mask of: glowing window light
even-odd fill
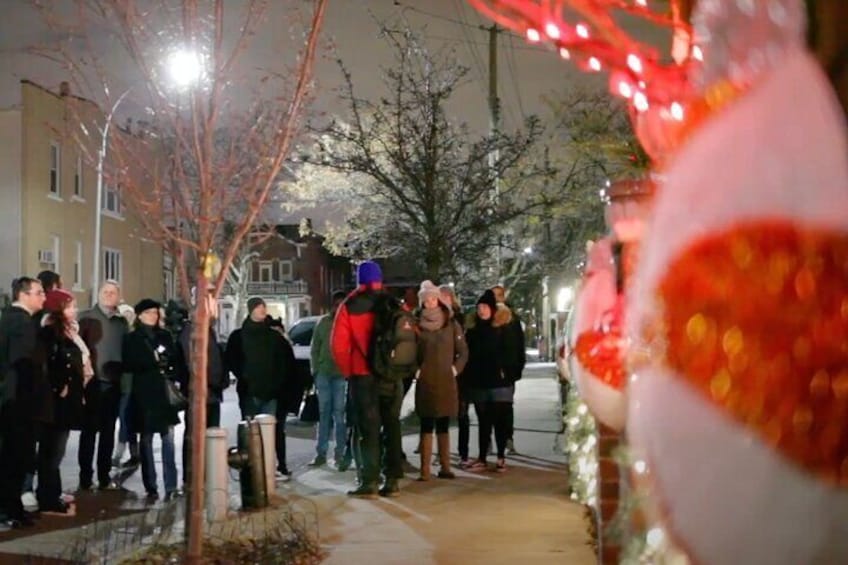
[[[560,38],[560,31],[556,24],[552,22],[548,22],[545,28],[546,33],[550,38],[555,40]]]
[[[561,58],[565,60],[569,60],[571,56],[569,51],[567,48],[563,47],[559,49],[559,54]]]
[[[637,55],[633,54],[629,54],[627,58],[627,65],[633,72],[638,73],[642,73],[643,69],[642,63],[640,59]]]
[[[585,39],[589,39],[589,30],[585,24],[579,23],[581,24],[577,24],[575,29],[578,36]]]
[[[539,42],[541,39],[541,35],[537,29],[531,28],[527,28],[526,35],[527,39],[531,42]]]
[[[670,111],[672,118],[678,121],[682,121],[684,117],[684,110],[682,105],[678,102],[673,102],[670,107]]]
[[[646,95],[642,92],[636,92],[633,97],[633,103],[635,107],[638,111],[643,112],[649,108],[649,104]]]
[[[590,69],[594,71],[600,71],[602,67],[600,60],[595,57],[591,57],[588,62],[589,64]]]

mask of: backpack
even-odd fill
[[[417,367],[417,325],[414,316],[409,312],[403,309],[396,299],[387,294],[378,296],[372,310],[374,314],[374,326],[369,351],[368,364],[375,377],[386,380],[399,381],[412,375]]]

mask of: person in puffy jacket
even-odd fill
[[[474,404],[479,424],[479,457],[470,467],[471,471],[487,470],[487,457],[491,433],[494,428],[497,451],[496,471],[506,470],[505,454],[510,428],[510,416],[516,381],[520,379],[523,366],[523,357],[510,308],[497,304],[494,293],[487,289],[477,302],[477,312],[473,319],[473,325],[467,331],[466,335],[469,351],[469,359],[464,376],[468,382],[471,400]]]

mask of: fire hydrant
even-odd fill
[[[260,425],[256,420],[240,421],[237,428],[237,446],[229,448],[228,455],[228,462],[229,466],[239,471],[239,476],[243,509],[252,509],[265,507],[269,504],[265,473],[265,464]]]

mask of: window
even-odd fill
[[[259,262],[259,282],[272,282],[272,262]]]
[[[121,282],[121,253],[119,250],[111,249],[104,249],[103,256],[103,279],[110,279]]]
[[[73,193],[75,197],[82,198],[83,196],[83,163],[82,156],[78,154],[76,160],[76,164],[74,178],[74,191]]]
[[[60,263],[60,256],[61,240],[60,236],[56,235],[51,235],[51,239],[53,254],[53,261],[51,270],[59,274],[61,268]]]
[[[104,188],[104,197],[102,203],[103,210],[117,215],[121,215],[120,185],[116,186],[106,185]]]
[[[293,270],[291,261],[280,261],[280,272],[281,276],[280,280],[285,281],[289,281],[293,279]]]
[[[75,256],[73,278],[73,290],[82,290],[82,259],[83,249],[81,241],[75,241]]]
[[[49,194],[60,196],[60,167],[61,163],[60,146],[54,142],[50,142],[50,162],[49,185]]]

